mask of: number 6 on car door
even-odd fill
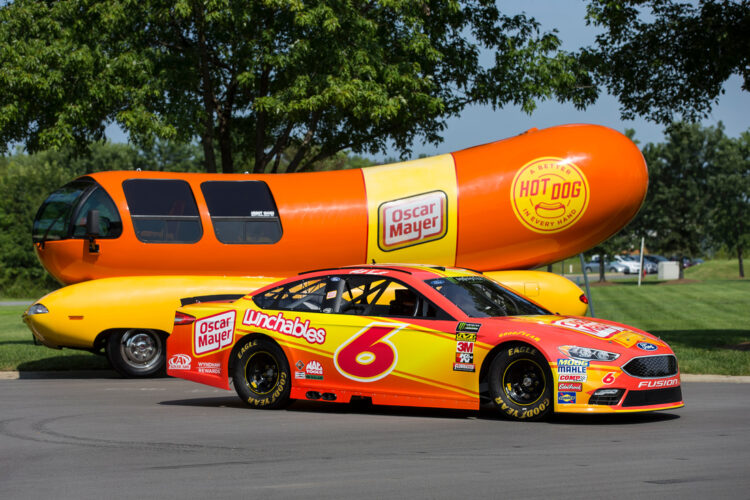
[[[334,362],[337,370],[344,376],[352,380],[363,382],[374,382],[387,376],[396,366],[398,359],[398,353],[396,348],[388,339],[403,328],[405,324],[379,323],[371,323],[343,343],[336,351],[334,355]]]

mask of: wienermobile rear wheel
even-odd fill
[[[126,378],[139,378],[156,376],[164,372],[166,351],[164,339],[159,331],[144,329],[128,329],[113,333],[109,336],[106,346],[107,357],[113,369]]]

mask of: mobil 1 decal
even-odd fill
[[[447,234],[447,209],[448,201],[446,193],[438,190],[385,202],[380,205],[378,211],[378,245],[382,251],[391,251],[440,239]]]

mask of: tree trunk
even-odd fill
[[[204,152],[204,158],[206,171],[209,173],[216,173],[216,164],[213,141],[213,134],[205,131],[201,138],[201,140]]]
[[[229,118],[225,116],[220,117],[219,136],[219,146],[221,157],[222,169],[222,173],[229,174],[234,172],[233,167],[232,140],[229,123]]]
[[[204,21],[203,12],[197,8],[194,11],[195,21],[198,34],[198,43],[200,75],[202,86],[202,96],[205,116],[204,121],[204,130],[202,135],[202,139],[206,168],[209,173],[216,173],[216,161],[214,149],[214,117],[216,110],[216,105],[213,92],[209,64],[209,60],[207,44],[204,28]]]
[[[606,264],[605,260],[606,258],[606,254],[602,253],[600,254],[599,255],[599,282],[604,282],[606,281],[605,274],[605,270]]]
[[[742,250],[744,249],[742,247],[739,243],[737,246],[737,254],[739,266],[739,275],[740,279],[745,277],[744,273],[743,254]]]

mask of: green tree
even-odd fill
[[[642,151],[649,168],[649,188],[644,206],[638,216],[638,220],[634,225],[634,230],[647,237],[648,247],[656,252],[681,257],[703,254],[711,244],[711,211],[718,201],[711,197],[711,180],[718,172],[718,151],[726,139],[722,125],[704,128],[697,124],[674,123],[665,130],[666,142],[658,144],[647,144]]]
[[[237,156],[252,152],[252,161],[241,162],[256,172],[279,171],[285,151],[295,150],[284,169],[289,172],[308,170],[318,161],[348,150],[357,154],[381,152],[390,142],[405,156],[416,139],[438,144],[447,118],[459,114],[467,104],[487,104],[497,108],[513,102],[530,113],[537,100],[555,98],[582,107],[596,99],[597,90],[577,55],[559,51],[560,41],[554,33],[540,33],[538,23],[523,15],[503,15],[493,1],[392,0],[385,2],[362,1],[236,0],[67,0],[48,2],[17,0],[0,7],[0,145],[24,142],[31,151],[75,145],[82,147],[101,138],[106,124],[118,122],[136,144],[149,145],[156,137],[186,143],[199,139],[207,171],[217,171],[220,157],[221,171],[233,172]],[[494,55],[488,62],[482,55],[484,50]]]
[[[743,258],[744,249],[750,244],[750,200],[748,196],[750,192],[750,132],[745,132],[737,139],[725,139],[718,148],[716,171],[709,180],[709,185],[711,197],[711,204],[709,216],[712,237],[715,242],[725,245],[730,251],[734,251],[738,261],[738,274],[740,278],[745,278]]]
[[[722,93],[724,84],[731,75],[738,75],[744,79],[743,90],[750,91],[750,3],[746,0],[700,0],[697,5],[676,0],[590,0],[587,10],[587,21],[602,28],[604,32],[596,37],[596,46],[590,49],[591,65],[598,68],[598,82],[620,99],[622,117],[630,119],[638,114],[658,123],[669,124],[679,116],[692,121],[707,115]]]

